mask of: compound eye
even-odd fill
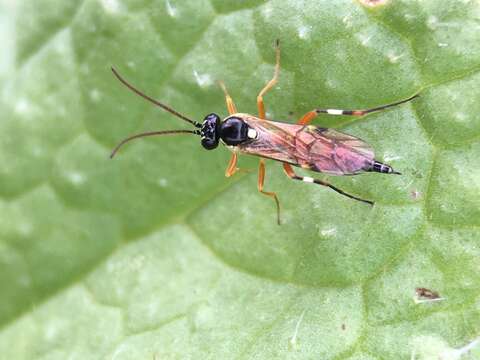
[[[201,144],[205,149],[210,150],[215,149],[218,145],[218,140],[216,140],[213,138],[205,138],[201,140]]]
[[[212,123],[216,123],[220,122],[221,119],[220,118],[217,114],[213,113],[209,114],[210,115],[205,116],[204,121],[210,122]]]
[[[234,117],[232,117],[225,120],[221,125],[221,137],[224,142],[228,145],[237,145],[247,140],[248,138],[248,127],[246,123],[242,119]]]

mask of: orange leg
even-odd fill
[[[304,125],[306,125],[310,123],[314,118],[318,116],[318,113],[315,111],[311,111],[307,113],[302,117],[302,118],[298,120],[297,124]]]
[[[225,95],[225,99],[228,111],[230,115],[237,113],[237,110],[232,98],[231,97],[228,92],[225,85],[222,81],[219,81],[219,84],[223,91]]]
[[[237,163],[237,154],[233,152],[228,166],[225,172],[225,176],[228,177],[230,177],[234,175],[239,169],[236,167]]]
[[[260,92],[257,97],[257,103],[259,118],[265,120],[266,118],[265,111],[265,107],[263,97],[266,93],[268,91],[277,83],[279,75],[280,67],[280,52],[279,41],[277,38],[276,43],[276,63],[273,77],[265,86]],[[263,190],[265,174],[265,164],[262,158],[259,163],[258,184],[258,190],[263,194],[273,198],[276,204],[277,210],[277,222],[280,226],[280,206],[278,198],[275,192],[267,192]]]
[[[237,161],[237,153],[232,153],[232,155],[228,166],[225,172],[225,176],[228,177],[230,177],[237,173],[237,172],[248,173],[252,171],[252,169],[243,169],[236,167]]]
[[[280,67],[280,50],[279,41],[277,38],[276,43],[276,63],[273,77],[265,86],[260,92],[257,97],[257,104],[259,116],[260,119],[266,119],[265,112],[265,107],[263,99],[263,97],[267,91],[268,91],[277,83],[279,75]]]
[[[298,180],[310,183],[314,183],[320,185],[328,187],[333,190],[345,196],[355,200],[367,203],[374,206],[374,202],[368,200],[362,199],[348,193],[347,193],[340,189],[326,182],[319,179],[315,179],[310,177],[298,176],[294,171],[291,165],[283,162],[283,167],[285,172],[288,177],[294,180]]]
[[[265,195],[266,195],[273,198],[276,204],[277,210],[277,222],[279,226],[280,224],[280,204],[277,196],[276,193],[272,192],[268,192],[263,190],[264,185],[265,171],[265,166],[264,161],[265,160],[261,159],[259,164],[258,183],[258,191]]]
[[[231,97],[228,92],[224,83],[220,81],[219,80],[219,84],[223,91],[225,95],[225,99],[227,107],[227,109],[230,115],[237,113],[237,110],[232,98]],[[237,162],[237,154],[233,153],[230,160],[229,164],[225,172],[225,176],[227,177],[231,177],[232,176],[239,170],[236,166]]]

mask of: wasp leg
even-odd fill
[[[260,119],[266,119],[265,111],[265,107],[263,97],[266,93],[268,91],[277,83],[279,75],[280,67],[280,48],[279,41],[277,38],[276,43],[276,61],[273,78],[271,79],[259,93],[257,97],[257,104],[259,116]],[[277,222],[280,226],[280,204],[276,193],[272,192],[268,192],[263,190],[265,174],[265,164],[262,158],[259,163],[258,184],[258,191],[263,194],[273,198],[276,204],[277,212]]]
[[[322,180],[316,179],[310,177],[298,176],[294,171],[291,165],[283,162],[283,167],[286,175],[292,179],[322,185],[328,187],[333,190],[345,196],[355,200],[370,204],[370,205],[374,205],[373,201],[363,199],[347,193],[340,189]]]
[[[263,97],[267,91],[268,91],[277,83],[279,75],[280,69],[280,46],[278,38],[276,41],[276,63],[273,77],[265,86],[260,92],[257,97],[257,104],[259,116],[260,119],[266,119],[265,112],[265,107],[263,99]]]
[[[331,115],[340,115],[361,116],[369,113],[378,111],[382,110],[398,105],[405,103],[414,99],[420,95],[415,93],[415,95],[403,100],[396,102],[373,108],[366,109],[360,110],[353,110],[331,109],[316,109],[309,112],[304,115],[298,122],[298,124],[306,125],[311,121],[319,114],[323,113]]]
[[[228,177],[230,177],[234,175],[234,174],[240,169],[236,167],[238,158],[236,153],[232,153],[232,155],[228,166],[225,172],[225,176]]]
[[[318,116],[318,113],[315,111],[311,111],[307,113],[302,117],[302,118],[298,120],[297,124],[304,125],[309,124],[314,118]]]
[[[266,195],[273,198],[276,204],[277,212],[277,222],[279,226],[280,224],[280,204],[277,196],[276,193],[272,192],[267,192],[263,190],[265,174],[265,166],[264,161],[265,160],[261,159],[259,164],[258,183],[258,191],[265,195]]]
[[[237,172],[242,173],[249,173],[254,170],[250,169],[245,169],[236,167],[237,161],[237,155],[236,153],[232,153],[231,160],[230,158],[229,164],[225,172],[225,176],[228,177],[230,177],[237,173]]]
[[[225,85],[222,81],[220,81],[218,82],[223,91],[225,95],[225,99],[228,111],[230,115],[237,113],[237,110],[232,98],[231,97],[228,92]]]
[[[225,95],[225,99],[228,111],[230,115],[237,113],[237,110],[232,98],[231,97],[228,92],[225,85],[222,81],[219,81],[219,84],[223,91]],[[237,171],[242,170],[236,167],[237,161],[238,158],[236,153],[232,153],[232,155],[226,170],[225,173],[225,177],[230,177],[234,175]]]

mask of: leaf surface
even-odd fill
[[[480,6],[479,2],[399,1],[261,1],[87,0],[72,2],[48,0],[0,1],[0,38],[6,49],[0,60],[0,134],[0,285],[0,351],[2,357],[20,359],[108,358],[115,359],[162,358],[435,359],[480,358],[474,342],[480,335],[480,259],[480,101]],[[256,171],[226,179],[223,175],[229,156],[227,149],[205,152],[196,138],[185,136],[145,139],[124,147],[113,161],[107,155],[119,140],[137,131],[189,128],[184,123],[128,92],[109,72],[112,65],[139,88],[200,122],[211,111],[226,116],[223,94],[215,82],[223,79],[241,112],[256,113],[256,94],[274,73],[274,41],[281,39],[282,67],[279,84],[265,96],[268,118],[292,123],[313,108],[368,108],[403,99],[419,91],[422,95],[413,102],[359,119],[320,116],[314,124],[337,128],[363,139],[374,147],[378,158],[392,165],[402,176],[374,174],[328,178],[333,184],[360,197],[376,200],[373,209],[323,188],[287,179],[278,163],[267,162],[266,190],[277,192],[281,201],[283,226],[276,225],[274,202],[256,192]],[[439,293],[443,301],[415,303],[415,287],[426,287]],[[257,160],[241,156],[239,167],[256,170]]]

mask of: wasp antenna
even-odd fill
[[[116,69],[112,65],[111,69],[116,78],[123,84],[132,91],[146,100],[154,104],[176,116],[181,119],[193,125],[198,128],[200,128],[201,124],[193,120],[189,119],[189,118],[170,107],[147,95],[138,89],[136,88],[121,76]]]
[[[126,138],[119,143],[113,150],[110,156],[111,159],[115,156],[118,151],[123,145],[132,140],[139,138],[153,136],[167,135],[178,134],[189,134],[200,135],[200,132],[196,130],[195,131],[187,130],[168,130],[166,131],[158,131],[146,132],[133,135]]]

